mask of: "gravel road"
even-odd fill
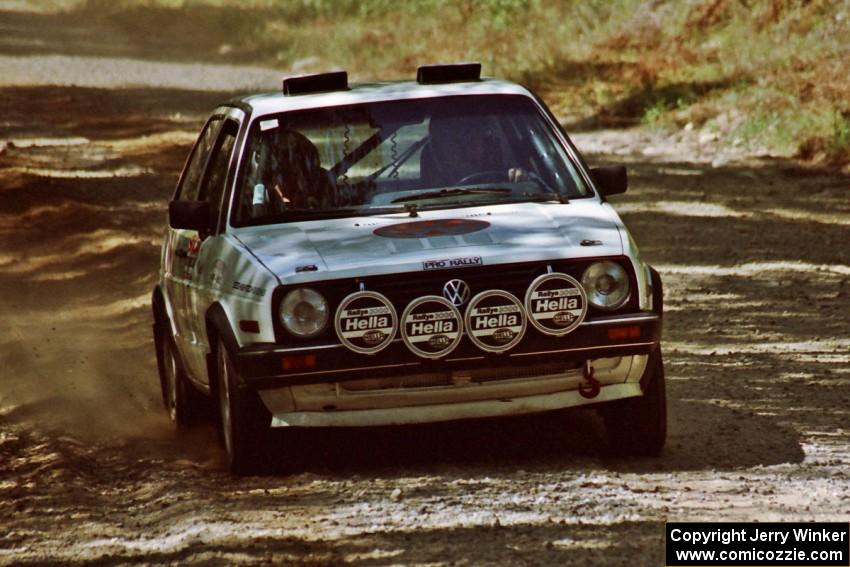
[[[278,73],[266,70],[83,54],[53,53],[13,45],[0,40],[0,195],[0,506],[0,565],[76,564],[507,565],[662,565],[664,521],[805,520],[847,521],[850,514],[850,198],[850,177],[785,161],[740,156],[698,133],[650,134],[627,130],[577,134],[592,163],[628,163],[632,183],[629,193],[614,200],[648,260],[660,270],[666,286],[665,346],[671,419],[668,448],[661,459],[619,460],[605,456],[601,421],[592,411],[456,425],[277,435],[272,446],[270,474],[238,480],[225,473],[213,426],[200,426],[179,438],[170,428],[158,397],[148,305],[158,258],[166,202],[195,133],[208,110],[236,90],[278,86]],[[280,455],[296,452],[300,464],[296,474],[284,473]]]

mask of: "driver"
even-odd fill
[[[420,160],[420,173],[423,181],[432,186],[448,186],[468,181],[473,184],[477,181],[522,181],[525,177],[523,170],[516,168],[508,168],[504,163],[500,144],[497,138],[481,119],[468,117],[435,117],[430,120],[428,142],[423,149]]]
[[[276,207],[280,209],[323,209],[333,206],[332,200],[333,191],[327,171],[321,167],[318,149],[305,135],[292,130],[285,130],[280,132],[276,140],[277,150],[271,182],[272,201],[276,201]]]

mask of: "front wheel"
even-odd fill
[[[221,434],[227,458],[228,469],[236,475],[247,475],[256,472],[259,466],[261,453],[271,422],[271,415],[253,390],[240,386],[236,370],[229,353],[223,342],[219,340],[217,348],[217,371]]]
[[[659,456],[665,445],[667,424],[665,380],[662,355],[660,348],[650,355],[641,382],[645,387],[643,396],[631,398],[612,403],[604,408],[603,414],[609,446],[614,454],[620,456]]]

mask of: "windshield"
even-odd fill
[[[477,95],[401,100],[289,112],[256,120],[251,127],[237,187],[234,221],[236,226],[401,211],[414,207],[419,210],[529,201],[566,202],[570,199],[590,195],[570,159],[533,102],[527,97],[515,95]]]

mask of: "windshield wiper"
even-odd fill
[[[534,198],[546,197],[550,200],[556,200],[562,204],[568,204],[569,200],[561,192],[554,189],[547,184],[536,174],[531,173],[526,180],[533,182],[543,191],[537,192],[518,192],[519,195]]]
[[[539,192],[521,192],[517,193],[517,196],[531,199],[541,199],[557,201],[562,204],[568,204],[569,200],[559,192],[551,191],[543,191]]]
[[[396,198],[390,203],[397,203],[420,200],[441,198],[446,197],[452,197],[462,195],[489,194],[508,194],[512,193],[511,189],[503,188],[477,188],[473,189],[455,188],[440,189],[442,190],[428,192]]]
[[[248,219],[246,225],[258,225],[278,223],[308,221],[326,219],[394,213],[400,212],[401,207],[379,207],[373,208],[365,207],[358,207],[356,208],[345,208],[320,210],[298,209],[276,212]]]

